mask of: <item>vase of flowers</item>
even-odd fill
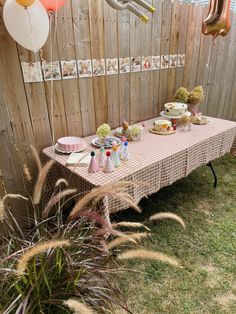
[[[97,132],[96,133],[99,138],[99,141],[102,146],[104,146],[106,142],[106,138],[110,135],[111,131],[111,129],[109,125],[105,123],[101,125],[97,128]]]
[[[193,116],[197,117],[198,115],[198,106],[200,102],[204,99],[204,94],[202,86],[197,86],[190,92],[188,100],[188,106],[189,110],[192,114]]]
[[[142,127],[138,126],[139,125],[135,125],[130,128],[130,133],[132,140],[140,140],[142,131]]]

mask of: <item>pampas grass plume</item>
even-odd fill
[[[108,196],[113,197],[122,201],[124,201],[134,208],[139,212],[141,212],[141,210],[138,205],[136,205],[133,199],[129,194],[124,192],[125,189],[130,186],[137,186],[137,184],[133,182],[127,181],[121,181],[111,184],[107,184],[93,189],[90,193],[86,194],[81,200],[80,199],[74,207],[68,218],[68,222],[69,221],[73,220],[77,213],[83,209],[85,209],[88,204],[92,201],[99,202],[103,197]]]
[[[128,251],[127,251],[118,255],[118,259],[122,260],[127,259],[137,259],[135,258],[142,259],[148,259],[161,261],[167,263],[168,263],[171,265],[180,267],[179,263],[177,260],[166,255],[158,252],[153,251],[141,250],[130,250]]]
[[[59,178],[56,182],[55,187],[57,187],[64,184],[67,188],[69,185],[69,183],[67,182],[68,181],[63,178]]]
[[[141,223],[136,222],[122,221],[124,222],[120,222],[112,224],[112,225],[114,228],[119,227],[123,227],[138,228],[144,228],[149,231],[150,231],[150,228],[149,228],[143,224]]]
[[[28,182],[29,180],[29,182],[32,181],[32,176],[30,170],[26,164],[24,164],[23,167],[23,172]]]
[[[121,245],[127,242],[131,242],[138,243],[135,241],[138,241],[145,237],[147,237],[149,234],[145,232],[143,233],[135,233],[128,235],[126,234],[119,237],[118,237],[107,244],[107,248],[110,249],[112,249]]]
[[[48,217],[53,206],[57,204],[61,199],[67,196],[75,194],[78,191],[75,189],[67,189],[58,193],[53,197],[50,199],[43,212],[43,219],[48,218]]]
[[[90,307],[89,306],[82,303],[77,300],[73,299],[68,299],[68,300],[63,302],[64,305],[66,306],[76,314],[95,314],[94,310]]]
[[[56,248],[64,246],[68,246],[70,245],[69,241],[65,240],[53,240],[38,244],[33,247],[29,249],[23,254],[18,262],[17,267],[17,274],[22,276],[27,268],[29,261],[34,257],[48,250],[49,249]]]
[[[168,212],[164,212],[162,213],[158,213],[149,217],[149,220],[152,221],[164,219],[171,219],[176,221],[181,224],[184,229],[186,228],[186,226],[182,218],[175,214]]]
[[[27,200],[29,199],[19,194],[6,194],[2,199],[1,201],[0,199],[0,220],[4,220],[3,219],[5,215],[6,201],[9,199],[16,199],[29,201]]]
[[[30,148],[31,146],[31,150],[32,154],[37,166],[38,172],[40,172],[42,168],[41,160],[40,159],[37,151],[35,147],[31,145]]]
[[[48,173],[54,162],[55,161],[51,160],[47,162],[41,170],[38,175],[37,181],[35,185],[33,197],[33,203],[35,204],[39,204],[40,201],[42,196],[42,191],[44,183],[46,179]]]

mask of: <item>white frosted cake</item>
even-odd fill
[[[165,115],[170,116],[181,116],[185,114],[187,112],[188,108],[187,104],[175,102],[171,102],[173,103],[167,103],[164,105],[165,109]]]
[[[82,138],[76,137],[70,136],[72,137],[65,137],[58,139],[57,143],[57,147],[60,151],[68,153],[73,152],[79,151],[85,148],[86,147],[86,143],[85,142]]]
[[[156,120],[155,122],[154,120],[153,126],[153,130],[157,132],[163,132],[161,133],[166,132],[173,131],[172,125],[171,121],[167,120]]]

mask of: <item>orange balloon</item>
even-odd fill
[[[28,7],[28,6],[32,5],[35,0],[16,0],[17,3],[24,7]]]
[[[230,29],[230,4],[231,0],[211,0],[210,2],[210,6],[208,15],[202,24],[202,33],[205,35],[212,35],[213,37],[222,36],[226,36],[228,33]]]

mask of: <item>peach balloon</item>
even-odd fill
[[[56,11],[60,8],[65,5],[66,0],[40,0],[42,4],[43,4],[47,11],[51,11],[55,12]]]

